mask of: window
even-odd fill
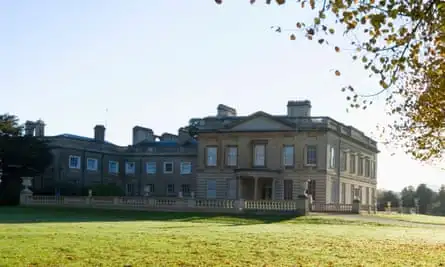
[[[109,173],[116,174],[119,172],[119,163],[116,161],[109,161]]]
[[[358,160],[358,175],[363,176],[363,159],[361,156]]]
[[[208,180],[207,183],[207,198],[216,198],[216,181],[214,180]]]
[[[346,171],[347,169],[347,153],[346,151],[342,151],[341,156],[341,171]]]
[[[338,186],[338,182],[334,180],[335,178],[336,177],[331,177],[331,203],[336,203],[338,198],[337,199]]]
[[[180,169],[180,173],[183,174],[191,174],[192,172],[192,166],[191,162],[181,162]]]
[[[93,158],[87,158],[87,170],[93,171],[97,171],[98,167],[98,160]]]
[[[365,198],[366,196],[365,203],[365,204],[369,205],[370,203],[369,204],[370,194],[370,188],[368,187],[366,187],[366,191]]]
[[[226,165],[232,167],[237,166],[237,147],[235,146],[228,146],[227,149],[227,154]]]
[[[294,146],[289,145],[285,145],[283,148],[283,162],[285,167],[295,166],[294,165]]]
[[[156,162],[146,162],[146,173],[149,174],[155,174],[156,172]]]
[[[355,173],[356,171],[356,156],[353,154],[351,154],[350,157],[349,162],[350,160],[349,172],[351,173]]]
[[[80,169],[81,165],[81,158],[78,156],[71,156],[73,155],[69,156],[69,168],[74,169]]]
[[[189,194],[190,194],[190,184],[182,184],[181,187],[181,191],[184,195]]]
[[[284,200],[292,200],[293,198],[293,180],[286,180],[288,179],[284,180]]]
[[[376,178],[376,163],[375,161],[371,161],[371,178]]]
[[[365,159],[365,175],[366,177],[370,177],[370,161],[369,159]]]
[[[128,174],[134,174],[135,172],[135,162],[126,162],[125,165],[125,173]]]
[[[134,191],[134,184],[126,184],[126,195],[133,195]]]
[[[265,165],[265,145],[263,144],[258,144],[254,145],[254,166],[257,167],[264,167]]]
[[[341,191],[342,203],[345,204],[346,204],[346,185],[345,183],[341,183]]]
[[[361,195],[361,188],[354,188],[353,190],[354,194],[353,197],[354,195],[353,199],[355,199],[353,200],[360,199]]]
[[[212,167],[217,166],[217,147],[207,147],[206,150],[206,165]]]
[[[167,187],[167,192],[168,194],[172,194],[175,193],[175,188],[174,184],[168,184]]]
[[[163,165],[163,172],[166,173],[170,174],[173,173],[173,162],[164,162]]]
[[[153,193],[154,191],[154,184],[146,184],[144,187],[144,192],[147,193]]]
[[[332,146],[330,148],[330,158],[329,162],[330,168],[335,168],[336,165],[335,148],[336,147]]]
[[[315,166],[317,163],[317,149],[316,145],[310,145],[306,146],[306,165],[311,166]]]

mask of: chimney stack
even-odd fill
[[[145,128],[140,126],[136,126],[134,127],[133,128],[133,145],[134,145],[141,142],[146,140],[150,141],[154,141],[154,134],[152,130],[153,129]]]
[[[104,142],[105,140],[105,127],[102,125],[96,125],[94,128],[94,139],[97,141]]]
[[[34,136],[35,124],[34,122],[28,120],[28,121],[25,122],[25,135],[28,136]]]
[[[44,136],[45,124],[42,120],[41,121],[40,119],[35,122],[35,136],[38,137],[42,137]]]
[[[217,117],[235,117],[237,116],[237,112],[236,109],[233,108],[222,104],[219,104],[217,107]]]
[[[311,102],[308,100],[304,100],[302,101],[288,101],[287,108],[287,116],[292,117],[310,117],[311,115]]]

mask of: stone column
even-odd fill
[[[254,200],[257,200],[257,194],[258,188],[257,190],[258,186],[258,177],[254,177]]]

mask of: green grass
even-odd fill
[[[0,208],[0,266],[212,266],[300,266],[361,266],[438,266],[445,263],[445,230],[440,227],[421,228],[417,227],[386,226],[358,221],[347,221],[333,217],[313,216],[294,218],[290,216],[225,216],[216,214],[162,213],[86,210],[76,209],[64,210],[60,209]]]
[[[412,214],[405,214],[383,213],[379,213],[374,216],[376,216],[386,218],[395,219],[401,221],[420,223],[426,224],[441,225],[445,225],[445,217],[443,216],[432,216],[428,215]]]

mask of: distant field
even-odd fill
[[[375,216],[381,217],[394,219],[402,221],[411,222],[421,223],[428,224],[445,225],[445,217],[441,216],[419,215],[421,214],[398,214],[390,213],[392,214],[384,213],[379,213]]]
[[[313,216],[297,218],[272,216],[246,216],[240,217],[206,214],[129,212],[86,210],[77,209],[65,210],[57,209],[0,208],[0,266],[122,266],[225,266],[327,266],[420,266],[438,266],[445,263],[445,231],[440,227],[422,228],[418,227],[384,226],[373,223],[364,223],[357,221],[344,221],[334,217]]]

